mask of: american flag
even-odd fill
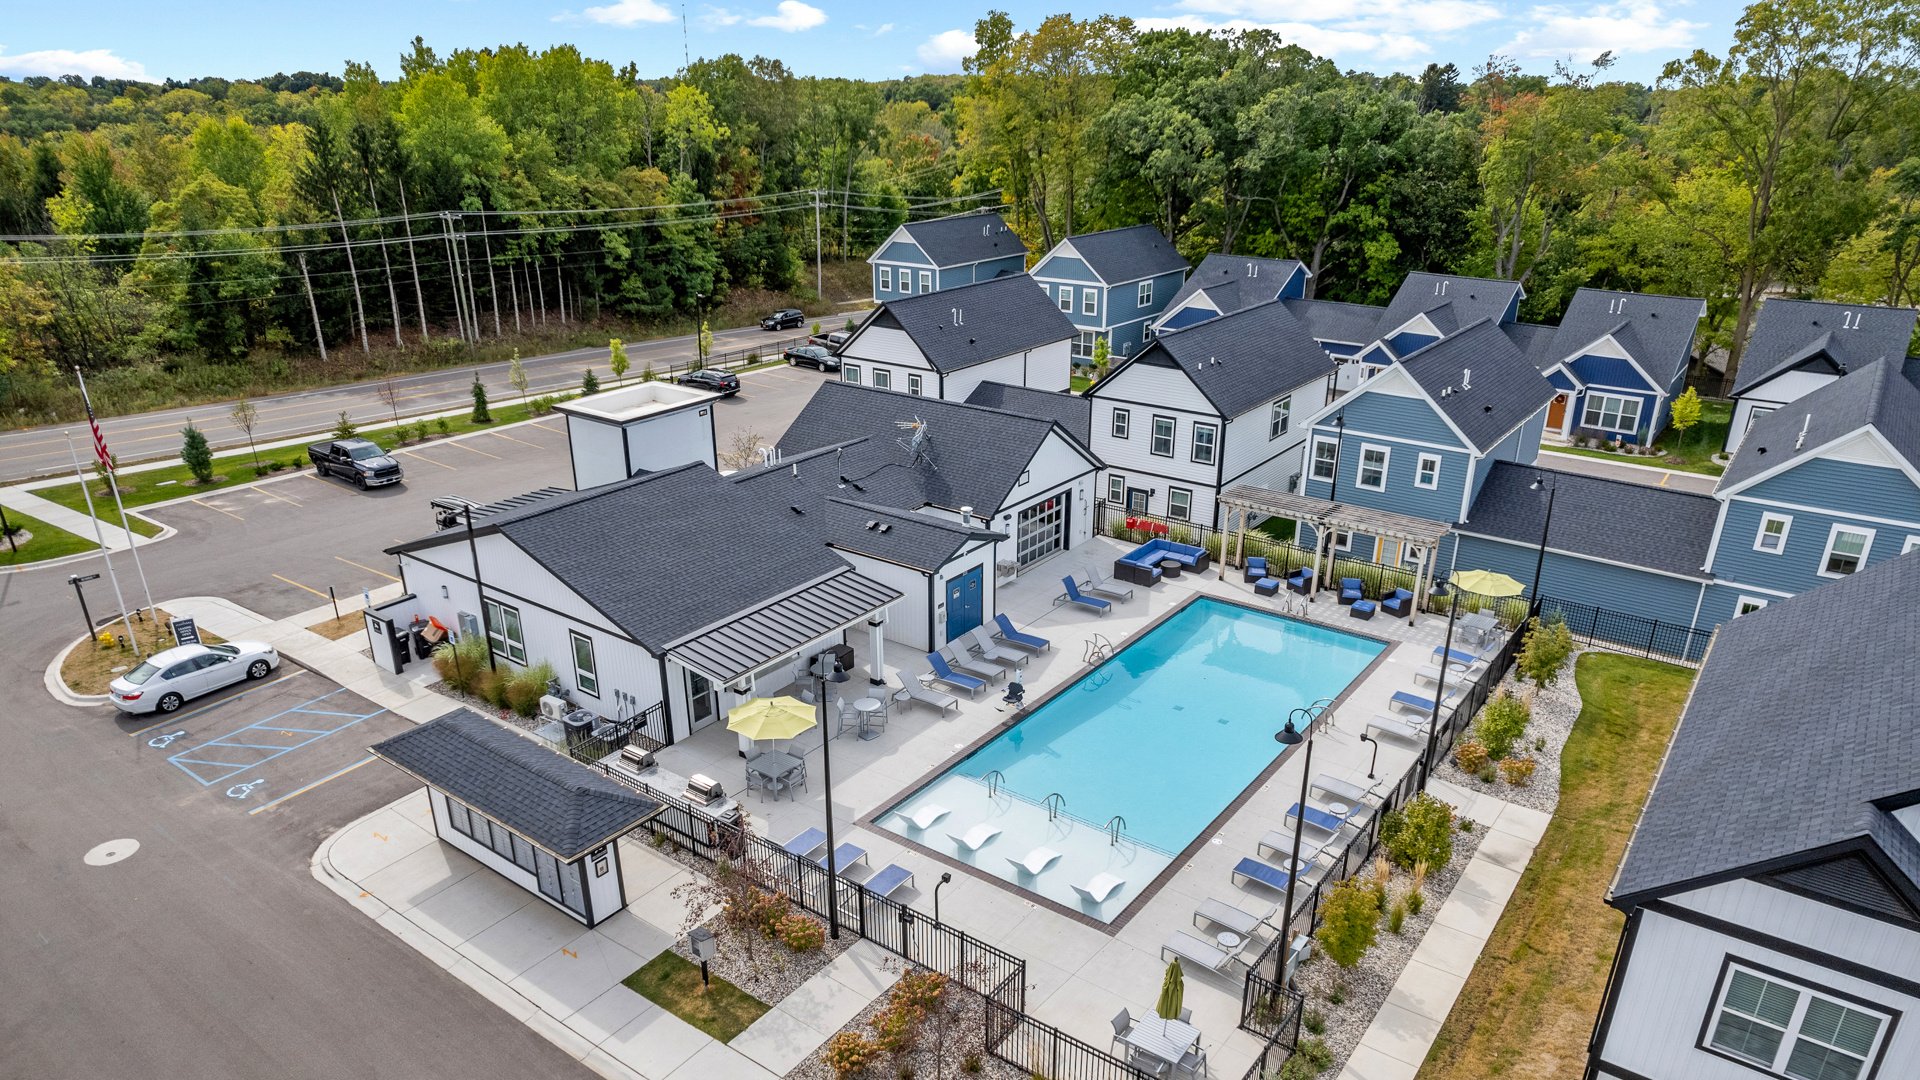
[[[90,397],[85,388],[84,380],[76,366],[76,374],[86,410],[91,431],[95,455],[100,465],[111,472],[115,467],[103,434],[91,405]]]

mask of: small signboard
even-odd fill
[[[195,621],[191,618],[173,618],[169,624],[177,645],[201,644],[201,640]]]

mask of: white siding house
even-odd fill
[[[1071,385],[1071,355],[1076,329],[1025,275],[1010,274],[985,282],[887,302],[875,309],[840,349],[842,381],[910,395],[964,401],[983,382],[995,382],[1047,391],[1066,391]]]

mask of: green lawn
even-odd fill
[[[1731,421],[1732,402],[1724,400],[1703,400],[1701,422],[1683,434],[1668,431],[1659,441],[1666,453],[1650,457],[1624,456],[1600,450],[1547,445],[1542,448],[1549,451],[1718,476],[1725,470],[1710,459],[1724,447]]]
[[[1076,394],[1083,393],[1093,384],[1094,380],[1090,377],[1077,374],[1071,375],[1071,391]]]
[[[98,549],[94,541],[60,529],[28,516],[9,510],[6,515],[8,523],[33,535],[22,544],[16,536],[17,551],[0,539],[0,566],[9,566],[42,561]]]
[[[711,978],[710,985],[703,986],[699,966],[670,951],[661,954],[622,981],[624,985],[722,1043],[729,1042],[771,1008],[718,976]]]
[[[1582,656],[1575,671],[1584,704],[1563,754],[1559,807],[1419,1074],[1419,1080],[1554,1080],[1579,1074],[1624,917],[1602,902],[1686,699],[1695,672],[1659,662],[1593,651]]]

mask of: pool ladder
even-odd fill
[[[1066,801],[1063,795],[1057,792],[1049,794],[1043,802],[1048,811],[1050,821],[1055,821],[1063,811]]]
[[[999,770],[995,769],[983,774],[981,780],[986,784],[988,797],[992,798],[1005,782],[1004,774]]]
[[[1093,664],[1112,657],[1114,653],[1114,647],[1104,634],[1095,633],[1086,640],[1083,656],[1083,664]]]
[[[1123,816],[1116,815],[1109,820],[1106,826],[1110,839],[1110,846],[1118,846],[1122,834],[1128,826]]]

